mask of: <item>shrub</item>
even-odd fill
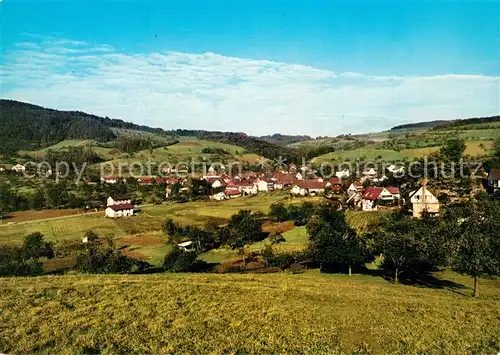
[[[101,239],[98,235],[91,231],[86,233],[87,241],[85,246],[87,254],[81,255],[77,258],[77,267],[81,272],[97,274],[102,273],[130,273],[136,261],[124,255],[116,249],[111,239],[106,240],[107,243],[103,243]]]
[[[57,242],[53,245],[54,255],[57,258],[62,258],[81,255],[85,250],[85,245],[79,240],[62,240]]]
[[[192,251],[186,251],[180,248],[175,247],[171,253],[167,254],[164,260],[163,267],[166,271],[173,272],[199,272],[205,270],[207,266],[207,264],[201,260],[197,260],[197,256],[196,252]]]

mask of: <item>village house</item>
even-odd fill
[[[229,199],[234,198],[240,197],[242,194],[240,190],[239,189],[229,188],[225,188],[227,189],[223,192],[225,196],[225,197]]]
[[[222,191],[211,195],[210,198],[211,200],[220,201],[227,199],[225,192]]]
[[[101,182],[108,184],[115,184],[122,181],[124,180],[122,178],[118,178],[113,176],[108,176],[106,177],[101,177]]]
[[[120,205],[127,204],[132,204],[131,197],[127,195],[112,195],[108,197],[106,202],[106,206]]]
[[[336,172],[335,174],[337,178],[342,179],[348,178],[350,175],[350,170],[348,169],[343,169],[341,170]]]
[[[362,193],[364,191],[364,187],[363,186],[359,181],[354,181],[356,182],[351,183],[347,190],[347,193],[349,197],[351,197],[356,194],[358,193]]]
[[[241,191],[243,195],[253,195],[258,193],[258,189],[257,184],[256,184],[252,181],[248,181],[244,180],[238,183],[239,192],[240,191]]]
[[[496,189],[500,189],[500,169],[491,169],[491,170],[488,175],[488,184],[491,188]]]
[[[429,191],[424,184],[419,190],[410,193],[410,201],[412,204],[412,209],[413,217],[417,218],[421,218],[423,211],[432,215],[439,215],[440,203],[436,196]]]
[[[404,174],[405,170],[403,166],[399,165],[391,164],[388,168],[387,166],[387,171],[394,175],[400,175]]]
[[[362,174],[365,178],[371,180],[377,177],[377,171],[373,168],[368,168],[363,171]]]
[[[142,186],[156,184],[164,184],[168,181],[167,180],[166,178],[156,177],[157,178],[149,177],[142,177],[137,179],[137,183]]]
[[[291,195],[301,196],[314,195],[319,194],[324,192],[325,188],[325,183],[316,179],[312,180],[298,180],[293,186],[291,190]]]
[[[178,243],[177,245],[181,250],[185,251],[189,251],[193,250],[193,241],[184,241],[186,242]]]
[[[129,216],[133,216],[134,214],[134,207],[132,204],[128,203],[129,204],[119,204],[108,206],[105,210],[105,216],[111,218],[116,218]]]
[[[222,179],[221,177],[208,177],[206,180],[210,183],[212,188],[217,189],[225,186],[226,184]]]
[[[341,186],[341,180],[337,177],[333,177],[331,178],[325,182],[325,188],[329,188],[331,192],[335,193],[339,193],[342,191]],[[322,182],[325,181],[321,178],[318,178],[318,181]]]
[[[378,206],[381,205],[387,206],[394,205],[400,197],[400,193],[398,188],[394,187],[386,187],[388,188],[380,187],[368,187],[364,192],[362,196],[362,211],[374,211],[378,210]]]
[[[282,189],[288,186],[291,186],[295,181],[295,177],[293,174],[278,172],[275,177],[274,188],[277,189]]]
[[[20,164],[17,164],[11,168],[12,171],[18,173],[24,173],[26,171],[26,167]]]
[[[259,180],[257,183],[257,188],[259,192],[266,192],[274,189],[274,183],[272,180],[268,179],[259,179]]]

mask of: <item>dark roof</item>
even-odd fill
[[[129,195],[123,194],[121,195],[110,195],[111,198],[115,201],[131,200],[131,197]]]
[[[108,206],[110,208],[114,210],[115,211],[121,211],[125,210],[134,209],[134,206],[131,204],[120,204],[116,205]]]

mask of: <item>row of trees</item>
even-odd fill
[[[349,274],[352,267],[362,267],[367,262],[374,260],[376,255],[382,255],[382,268],[393,276],[394,282],[397,283],[402,274],[406,277],[419,277],[441,268],[450,267],[457,272],[471,276],[474,280],[474,296],[479,295],[479,278],[500,275],[500,203],[483,196],[476,200],[450,207],[442,217],[436,218],[425,216],[421,219],[413,219],[400,213],[396,213],[385,216],[369,235],[360,236],[346,223],[344,213],[335,210],[328,206],[321,206],[309,221],[307,227],[309,238],[309,249],[311,260],[319,265],[322,270],[328,270],[342,268],[349,269]]]

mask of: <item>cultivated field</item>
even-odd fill
[[[147,354],[170,353],[274,353],[346,354],[496,354],[500,349],[500,281],[482,281],[482,298],[471,299],[470,279],[452,274],[439,274],[434,283],[419,287],[392,284],[379,277],[356,275],[325,275],[312,271],[294,275],[284,273],[259,275],[223,274],[177,274],[110,276],[87,275],[0,279],[0,351],[7,353],[79,354],[86,353],[136,353]]]

